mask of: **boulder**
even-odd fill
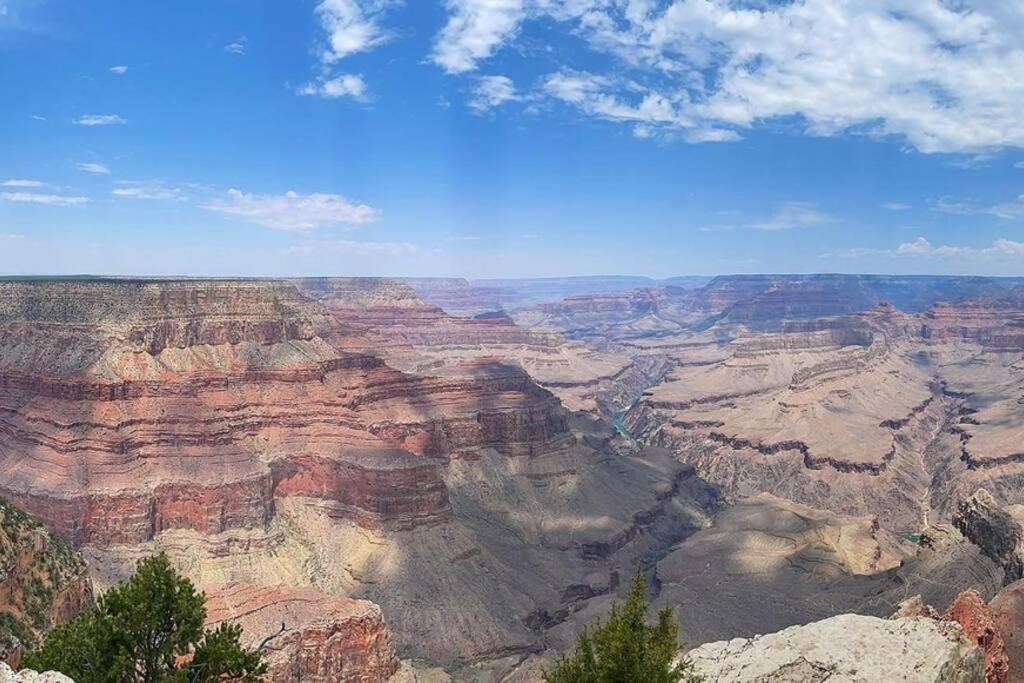
[[[925,619],[901,619],[889,620],[853,614],[846,614],[801,626],[794,626],[772,634],[705,644],[688,653],[697,674],[717,683],[812,683],[824,681],[831,683],[866,683],[908,681],[919,683],[979,683],[985,680],[983,657],[980,649],[966,637],[962,628],[954,622]]]
[[[990,606],[995,624],[1004,642],[1009,659],[1009,673],[1008,682],[1013,683],[1024,683],[1024,579],[1011,584],[1002,589],[991,601]]]
[[[976,590],[971,589],[961,593],[948,608],[944,618],[960,624],[968,638],[979,646],[984,652],[986,683],[1006,683],[1008,679],[1009,664],[1004,641],[994,621],[990,607]]]
[[[38,672],[28,669],[24,669],[16,672],[11,669],[7,664],[0,662],[0,683],[75,683],[72,679],[61,673],[51,671],[47,672]]]

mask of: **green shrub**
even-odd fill
[[[266,669],[259,651],[248,651],[240,645],[241,630],[235,625],[222,625],[213,631],[203,627],[206,616],[204,595],[197,592],[189,580],[176,573],[164,554],[140,561],[132,578],[112,588],[100,597],[95,608],[87,610],[70,622],[52,630],[39,648],[26,656],[24,665],[32,669],[61,671],[79,683],[210,683],[223,680],[256,682]]]
[[[678,658],[679,625],[675,620],[669,607],[659,610],[655,624],[646,623],[646,582],[642,572],[638,569],[625,603],[621,607],[614,603],[607,621],[586,629],[580,634],[573,653],[560,659],[553,670],[544,674],[544,680],[548,683],[665,683],[695,682],[701,679],[693,674],[689,662]]]

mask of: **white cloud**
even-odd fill
[[[989,247],[954,246],[950,245],[934,245],[922,235],[912,241],[903,243],[892,249],[858,248],[848,250],[837,255],[846,257],[883,256],[899,258],[950,258],[981,259],[1024,257],[1024,243],[1004,238],[995,239]]]
[[[908,204],[897,202],[887,202],[883,204],[883,208],[892,211],[903,211],[907,210],[911,208]]]
[[[244,56],[246,53],[246,47],[248,42],[247,38],[243,36],[238,39],[227,44],[223,47],[223,51],[229,54]]]
[[[781,205],[776,213],[766,221],[751,223],[747,227],[759,230],[776,231],[821,225],[834,222],[835,218],[820,210],[814,203],[804,202],[786,202]]]
[[[386,255],[393,256],[416,253],[420,250],[415,244],[404,242],[371,242],[348,240],[309,240],[300,244],[287,248],[284,253],[295,254],[316,254],[361,255],[367,256],[378,255]]]
[[[2,186],[9,187],[32,188],[38,188],[43,187],[47,184],[37,180],[25,179],[10,179],[3,181]]]
[[[321,60],[326,64],[332,64],[353,54],[371,49],[390,38],[390,34],[381,27],[379,23],[382,15],[394,2],[387,0],[321,0],[316,8],[316,13],[327,36],[327,45],[321,53]]]
[[[114,74],[121,75],[125,74],[128,70],[128,66],[124,65],[117,65],[109,68],[109,72]]]
[[[298,95],[314,95],[329,99],[336,99],[342,97],[351,97],[358,100],[365,100],[367,95],[367,87],[361,76],[350,74],[343,74],[328,80],[319,80],[305,85],[298,89]]]
[[[114,114],[106,114],[98,115],[95,114],[91,115],[84,115],[72,121],[77,125],[91,126],[110,125],[122,125],[128,123],[125,119],[118,115]]]
[[[431,59],[449,73],[461,73],[475,69],[478,62],[485,59],[510,38],[526,15],[525,0],[445,0],[450,16],[434,46]]]
[[[28,192],[2,192],[0,195],[0,200],[43,204],[57,206],[74,206],[86,204],[89,200],[85,197],[34,193]]]
[[[78,170],[92,174],[103,175],[111,174],[108,167],[99,163],[79,163],[77,166]]]
[[[365,224],[378,219],[380,211],[364,204],[354,204],[342,196],[335,194],[316,193],[305,195],[290,191],[282,195],[259,195],[244,193],[235,188],[227,191],[228,199],[210,202],[202,207],[206,209],[275,229],[300,232],[310,231],[328,225],[351,224]]]
[[[161,200],[180,200],[183,198],[181,188],[167,186],[161,183],[149,183],[127,182],[126,180],[123,187],[119,187],[112,190],[111,194],[118,197],[138,199]]]
[[[479,113],[485,112],[506,102],[513,101],[520,99],[516,91],[515,85],[511,79],[503,75],[493,75],[478,77],[473,95],[469,102],[469,106]]]
[[[903,139],[922,152],[968,153],[973,164],[1000,147],[1024,147],[1024,79],[1015,77],[1024,71],[1024,5],[1010,1],[951,0],[794,0],[784,3],[723,0],[445,0],[449,18],[436,39],[431,59],[448,73],[469,72],[517,38],[523,25],[535,21],[582,39],[597,56],[582,55],[578,63],[566,65],[564,72],[585,64],[606,63],[598,75],[608,80],[608,86],[585,94],[583,111],[604,118],[635,121],[646,111],[654,122],[670,118],[673,127],[712,131],[697,134],[691,139],[727,139],[726,132],[796,119],[810,135],[829,136],[850,133]],[[621,110],[625,106],[635,111],[627,116],[609,116],[605,109]]]

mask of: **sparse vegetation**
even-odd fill
[[[679,658],[679,625],[668,607],[658,611],[656,624],[647,624],[646,582],[642,571],[638,570],[631,585],[627,599],[623,605],[614,604],[607,621],[585,629],[580,635],[573,653],[561,658],[553,670],[545,673],[544,680],[548,683],[694,683],[703,679],[693,674],[690,663]]]
[[[197,592],[189,580],[177,574],[164,554],[140,561],[133,577],[111,589],[98,600],[95,608],[87,610],[70,622],[52,630],[39,649],[28,654],[24,664],[32,669],[61,671],[79,683],[211,683],[215,681],[256,682],[265,671],[260,652],[247,650],[240,645],[241,628],[226,623],[213,630],[203,627],[206,616],[205,597]]]

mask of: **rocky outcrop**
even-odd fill
[[[990,607],[975,589],[962,592],[950,605],[944,615],[945,619],[959,623],[969,640],[976,643],[984,652],[985,678],[987,683],[1007,683],[1009,667],[1007,654],[1003,638],[995,623]]]
[[[1024,683],[1024,581],[1017,581],[1003,588],[989,603],[995,625],[1004,643],[1008,657],[1009,673],[1008,680],[1012,683]]]
[[[92,604],[92,589],[84,561],[65,541],[44,526],[39,520],[29,516],[5,500],[0,499],[0,660],[17,665],[24,647],[33,647],[49,628],[69,620],[84,608]]]
[[[913,681],[921,683],[979,683],[985,679],[982,651],[968,640],[960,626],[953,622],[913,619],[889,620],[866,616],[845,614],[802,626],[796,626],[768,635],[705,644],[688,653],[696,673],[715,683],[759,683],[770,681],[857,683],[869,681]]]
[[[207,625],[213,627],[224,621],[236,622],[243,628],[243,643],[249,647],[264,645],[269,680],[275,683],[377,683],[389,680],[399,669],[400,663],[396,655],[379,607],[369,601],[327,596],[314,590],[244,585],[208,589]]]
[[[75,683],[72,679],[58,672],[49,671],[47,672],[39,672],[29,669],[25,669],[18,671],[14,671],[6,664],[0,661],[0,683]]]
[[[1024,577],[1024,530],[1018,520],[1005,509],[984,489],[979,489],[969,498],[961,502],[953,520],[958,529],[990,558],[1004,568],[1004,583],[1010,583]]]

